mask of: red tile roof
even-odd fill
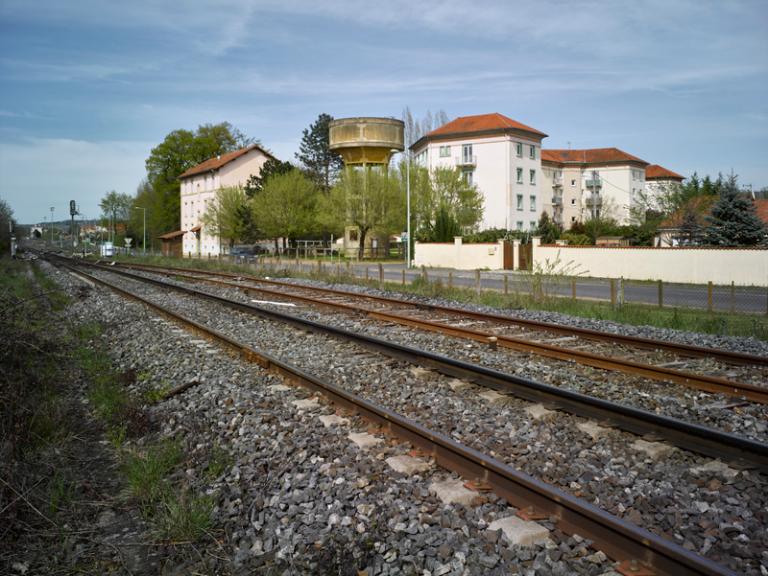
[[[220,168],[253,150],[257,150],[263,153],[269,158],[274,158],[272,154],[257,144],[252,144],[250,146],[209,159],[197,165],[190,168],[180,175],[179,179],[187,178],[199,174],[220,169]]]
[[[683,206],[659,224],[659,229],[679,229],[682,225],[684,221],[686,212],[690,211],[695,214],[697,223],[702,226],[706,225],[705,217],[709,215],[713,206],[718,197],[713,195],[711,196],[697,196],[692,198]]]
[[[445,138],[450,136],[479,134],[514,131],[522,131],[541,138],[547,137],[547,134],[498,113],[492,113],[478,115],[459,117],[431,131],[421,138],[411,147],[414,148],[424,140]]]
[[[649,164],[641,159],[625,152],[617,148],[614,147],[610,148],[605,148],[574,150],[568,150],[542,149],[541,154],[542,161],[558,164],[603,164],[626,163],[632,162],[647,165]]]
[[[755,199],[754,202],[755,207],[757,216],[768,226],[768,199]]]
[[[179,231],[174,231],[158,236],[157,238],[165,240],[169,240],[172,239],[182,236],[187,232],[183,230],[177,230]]]
[[[680,181],[685,180],[683,176],[665,168],[659,165],[650,165],[646,167],[645,180],[676,180]]]

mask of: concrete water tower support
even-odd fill
[[[332,120],[329,125],[329,148],[341,155],[346,167],[360,167],[364,170],[374,167],[387,167],[394,152],[404,151],[404,122],[391,118],[367,117],[356,117]],[[344,245],[346,255],[356,254],[359,247],[359,231],[356,226],[345,226]],[[367,239],[371,244],[367,248],[386,247],[388,246],[388,239],[370,235]]]

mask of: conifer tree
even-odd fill
[[[712,208],[711,214],[706,218],[708,224],[704,232],[704,239],[707,244],[722,246],[743,246],[754,245],[765,242],[767,231],[765,226],[756,213],[754,203],[751,198],[741,193],[738,189],[735,176],[731,175],[725,183],[721,186],[719,198]]]
[[[341,156],[330,150],[329,137],[329,125],[333,117],[322,112],[311,126],[304,130],[298,153],[296,153],[296,157],[304,167],[308,176],[322,191],[327,193],[335,181],[343,165]]]

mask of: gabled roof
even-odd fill
[[[187,232],[183,230],[177,230],[179,231],[174,231],[158,236],[157,238],[165,240],[169,240],[172,239],[182,236]]]
[[[499,113],[484,114],[459,117],[429,132],[412,145],[411,150],[425,142],[434,139],[446,139],[456,136],[487,135],[496,133],[523,132],[539,138],[547,137],[548,135],[536,129],[516,121]]]
[[[199,164],[188,169],[179,176],[179,180],[199,174],[217,170],[229,163],[254,150],[258,150],[269,158],[275,158],[272,154],[257,144],[253,144],[244,148],[218,156],[209,159]]]
[[[639,158],[614,147],[609,148],[604,148],[573,150],[555,149],[542,149],[541,154],[542,161],[562,165],[569,164],[588,165],[592,164],[597,165],[608,164],[635,163],[644,165],[648,165],[647,162]]]
[[[683,176],[665,168],[659,165],[650,165],[646,167],[645,180],[676,180],[681,182],[685,179]]]

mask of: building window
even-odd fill
[[[535,159],[536,157],[536,147],[533,145],[531,145],[530,148],[530,159]]]
[[[439,155],[441,158],[444,157],[450,157],[450,146],[448,145],[446,146],[440,146],[439,149]]]
[[[465,180],[469,185],[473,185],[474,183],[474,172],[475,171],[469,170],[463,172],[463,175]]]
[[[574,179],[571,180],[571,185],[572,187],[576,185],[576,180]]]
[[[530,229],[533,230],[537,229],[537,222],[535,221],[530,221]]]
[[[575,205],[575,198],[572,198],[571,200],[571,204],[574,205]]]
[[[576,217],[574,216],[571,217],[571,221],[573,224],[576,220]]]
[[[534,195],[530,195],[529,199],[530,203],[530,211],[535,212],[536,210],[536,196]]]
[[[517,194],[517,209],[518,211],[522,211],[524,209],[523,206],[523,195],[521,194]]]
[[[517,183],[519,184],[523,184],[523,168],[517,168],[516,172],[517,176]]]
[[[518,231],[522,231],[523,229],[523,221],[517,221],[516,226]]]
[[[516,143],[516,154],[518,158],[522,158],[523,152],[523,147],[522,143]]]
[[[472,144],[462,145],[462,159],[464,163],[468,163],[472,162]]]
[[[536,183],[536,172],[534,169],[530,169],[529,172],[529,182],[532,186]]]

